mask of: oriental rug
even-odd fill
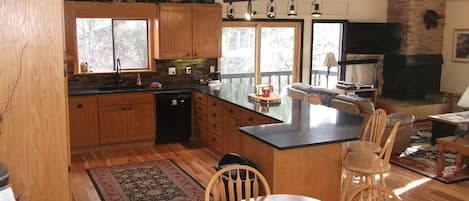
[[[100,196],[103,201],[202,201],[204,198],[204,188],[198,183],[174,162],[168,159],[163,160],[134,163],[105,167],[92,168],[87,170]]]
[[[467,180],[469,180],[469,168],[466,164],[461,171],[456,171],[455,160],[456,156],[455,153],[449,152],[445,152],[445,168],[442,176],[437,176],[436,163],[438,155],[438,150],[437,145],[431,145],[431,122],[422,122],[418,123],[415,123],[412,132],[410,146],[403,152],[399,155],[393,155],[390,162],[394,164],[418,173],[445,183],[452,183]]]

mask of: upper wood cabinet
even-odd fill
[[[221,33],[222,13],[220,4],[179,4],[163,3],[159,5],[158,19],[156,35],[156,45],[155,58],[160,59],[189,58],[216,58],[221,56]]]
[[[98,125],[98,117],[97,100],[97,96],[78,96],[74,97],[70,97],[69,102],[70,133],[70,137],[71,147],[73,148],[91,146],[95,146],[99,144]]]

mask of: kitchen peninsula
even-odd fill
[[[194,89],[194,106],[195,120],[202,120],[194,125],[201,133],[195,134],[201,137],[205,136],[204,132],[213,133],[219,132],[219,134],[211,135],[207,141],[202,140],[208,147],[219,153],[237,152],[251,160],[264,175],[270,184],[273,193],[286,193],[308,195],[326,201],[338,200],[340,194],[341,170],[343,151],[343,142],[359,139],[362,118],[331,108],[319,105],[313,105],[285,96],[281,96],[281,105],[264,105],[249,101],[247,94],[253,92],[254,88],[242,85],[232,84],[225,84],[218,88],[211,88],[205,85],[191,85],[165,86],[162,90],[185,89]],[[124,93],[129,91],[102,91],[91,89],[87,90],[70,91],[71,96],[91,95],[113,93]],[[257,115],[260,120],[253,123],[234,123],[232,131],[226,127],[234,122],[248,122],[257,117],[248,115]],[[199,113],[216,117],[203,120],[204,116],[198,116]],[[138,89],[140,93],[150,93],[151,89]],[[224,118],[229,114],[234,120]],[[206,129],[199,129],[203,125]]]

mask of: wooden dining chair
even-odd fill
[[[392,152],[392,149],[394,144],[396,135],[400,122],[397,122],[394,126],[389,135],[382,150],[378,155],[372,152],[364,150],[360,151],[348,152],[344,162],[345,180],[343,184],[341,200],[344,201],[352,184],[354,176],[359,178],[359,184],[378,184],[375,176],[379,174],[379,183],[382,187],[386,186],[384,178],[384,174],[389,172],[391,167],[390,162],[389,163]]]
[[[264,176],[257,170],[252,167],[244,165],[233,165],[224,168],[216,172],[209,181],[205,190],[205,201],[239,201],[243,199],[249,200],[251,198],[255,198],[259,197],[261,193],[264,195],[270,195],[271,193],[269,185],[266,180]],[[263,187],[260,189],[259,187]],[[251,182],[244,182],[249,181]]]
[[[306,95],[305,94],[304,101],[312,104],[319,105],[321,104],[320,96],[318,94],[312,93],[310,93]]]
[[[388,189],[384,187],[376,185],[361,185],[361,186],[351,193],[351,195],[347,201],[401,201],[401,199],[395,193]]]
[[[387,115],[385,110],[381,109],[377,109],[369,116],[362,130],[362,135],[361,133],[360,141],[354,141],[347,143],[347,150],[350,151],[369,150],[378,154],[381,150],[381,139],[383,135],[386,125]]]

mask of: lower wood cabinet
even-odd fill
[[[109,144],[120,143],[144,140],[154,140],[156,135],[155,122],[155,101],[153,93],[128,93],[124,94],[119,94],[101,95],[98,97],[99,109],[99,124],[100,144]]]
[[[98,111],[97,98],[96,94],[91,96],[76,96],[70,97],[69,102],[70,133],[70,143],[72,148],[91,146],[95,146],[99,144],[98,123]]]
[[[196,113],[193,117],[195,122],[193,131],[196,131],[199,135],[202,143],[210,149],[219,153],[240,153],[241,145],[241,133],[238,128],[242,126],[259,125],[279,122],[278,121],[248,110],[234,104],[225,102],[215,97],[203,94],[199,92],[194,92],[194,96],[195,102],[193,111]]]
[[[71,96],[69,100],[70,126],[70,143],[72,148],[88,147],[93,146],[108,144],[124,143],[128,142],[150,140],[154,140],[156,136],[155,107],[154,93],[123,93],[121,94],[114,94],[83,96]]]

